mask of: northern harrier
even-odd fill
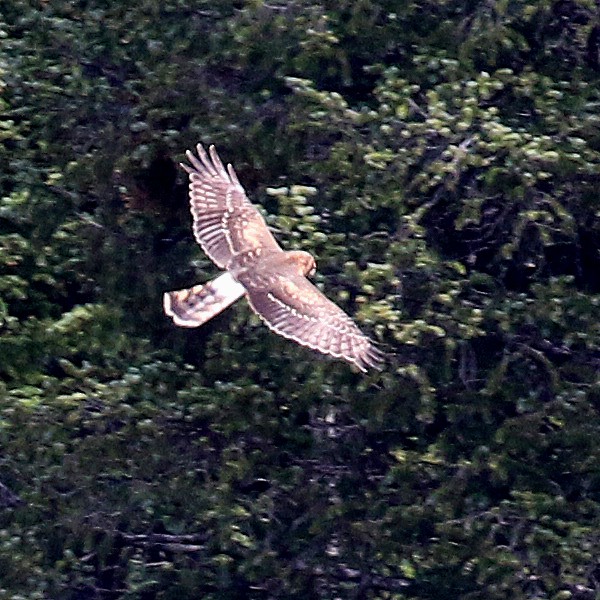
[[[251,307],[266,324],[273,331],[300,344],[328,355],[346,360],[365,372],[368,367],[379,368],[383,355],[340,308],[324,296],[306,277],[316,271],[315,259],[305,251],[284,251],[275,240],[258,210],[251,204],[231,164],[224,167],[214,147],[209,146],[209,155],[199,143],[196,156],[189,149],[186,154],[191,166],[181,163],[182,168],[189,174],[189,187],[194,236],[204,251],[215,264],[226,272],[210,282],[187,289],[164,293],[164,309],[177,325],[185,327],[198,327],[246,294]]]

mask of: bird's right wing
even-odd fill
[[[267,287],[262,279],[256,286],[252,282],[252,273],[242,275],[240,280],[247,289],[247,298],[252,308],[271,330],[302,345],[334,357],[343,359],[354,364],[364,373],[369,367],[380,369],[384,355],[343,310],[325,296],[307,278],[300,276],[289,277],[283,276],[275,277]]]

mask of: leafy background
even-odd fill
[[[593,0],[397,1],[142,0],[131,5],[107,0],[0,0],[0,599],[376,598],[593,600],[600,595],[600,206],[600,11]],[[262,205],[283,246],[314,252],[320,269],[316,282],[391,354],[384,371],[364,376],[270,334],[242,303],[197,331],[177,329],[161,313],[161,293],[213,277],[216,271],[191,238],[185,179],[176,164],[196,142],[215,143],[224,160],[232,162],[251,197]]]

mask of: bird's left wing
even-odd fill
[[[210,145],[208,155],[199,143],[196,148],[198,157],[188,150],[186,155],[191,165],[180,163],[189,176],[190,205],[193,218],[193,230],[195,238],[205,252],[217,266],[224,269],[237,253],[253,253],[259,256],[263,250],[282,251],[256,207],[250,202],[231,164],[224,166],[217,153],[214,146]]]

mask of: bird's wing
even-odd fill
[[[196,148],[198,157],[188,150],[186,154],[191,166],[181,162],[182,168],[189,174],[189,188],[191,211],[193,218],[193,230],[195,238],[205,252],[218,267],[225,268],[233,256],[240,253],[260,255],[264,249],[272,251],[282,251],[269,230],[262,216],[249,200],[231,164],[225,168],[212,144],[207,153],[199,143]]]
[[[360,370],[365,371],[370,367],[379,369],[385,355],[376,348],[373,342],[362,332],[345,312],[325,296],[307,278],[300,276],[290,277],[273,275],[270,279],[269,285],[265,285],[265,279],[263,275],[255,285],[251,272],[240,277],[240,281],[246,289],[251,307],[268,326],[273,331],[302,345],[334,357],[343,359],[356,365]]]

